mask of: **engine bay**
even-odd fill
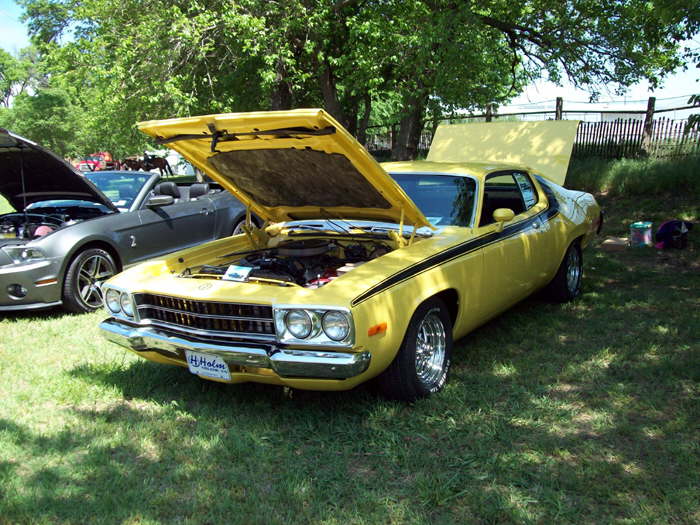
[[[34,205],[27,208],[27,212],[14,212],[0,215],[0,239],[7,239],[30,240],[42,237],[63,227],[85,220],[101,216],[106,213],[105,209],[97,207],[90,202],[91,206],[72,205],[68,206],[42,206]]]
[[[11,213],[0,216],[0,238],[11,239],[29,240],[38,238],[51,233],[66,224],[65,218],[55,215],[51,215],[31,213]]]
[[[231,254],[223,257],[221,264],[209,264],[186,269],[180,277],[209,278],[246,282],[251,281],[287,286],[299,286],[307,288],[319,288],[365,263],[392,251],[390,242],[373,239],[365,240],[341,240],[320,238],[298,240],[284,240],[276,246]]]

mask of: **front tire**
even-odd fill
[[[75,313],[82,313],[95,311],[102,306],[103,295],[101,286],[103,282],[116,273],[117,267],[111,255],[104,250],[97,248],[88,248],[75,256],[71,262],[66,273],[63,286],[63,304],[66,309]]]
[[[378,386],[386,398],[410,402],[426,397],[441,390],[447,381],[451,364],[451,357],[453,344],[452,331],[452,324],[446,307],[441,300],[434,298],[422,303],[413,314],[402,344],[394,360],[378,378]]]
[[[578,241],[574,241],[569,247],[559,268],[554,278],[545,289],[547,296],[554,301],[563,303],[570,301],[579,296],[581,292],[582,270],[582,258],[581,249]]]

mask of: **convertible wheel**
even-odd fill
[[[576,241],[570,245],[558,270],[554,278],[547,287],[545,291],[552,300],[559,302],[565,302],[573,300],[580,295],[581,291],[582,267],[582,257],[580,245]]]
[[[388,398],[411,402],[441,390],[447,380],[451,363],[451,356],[453,343],[451,321],[444,303],[438,299],[430,299],[419,306],[412,318],[400,349],[391,365],[378,377],[378,384],[383,394]]]
[[[101,307],[103,298],[102,289],[102,283],[116,273],[116,265],[111,255],[107,252],[98,248],[90,248],[79,253],[71,262],[68,268],[64,282],[63,291],[64,307],[71,312],[80,313],[94,311]]]

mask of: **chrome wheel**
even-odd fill
[[[115,274],[115,268],[113,262],[107,258],[99,254],[95,254],[80,262],[77,274],[77,284],[78,292],[82,301],[90,308],[98,308],[102,305],[103,295],[101,286],[104,281]]]
[[[427,313],[418,326],[416,342],[416,352],[415,367],[418,378],[423,384],[432,385],[439,382],[444,372],[444,364],[446,356],[446,337],[445,328],[440,317],[438,308],[434,308],[427,312]]]
[[[242,220],[236,224],[233,230],[232,235],[238,235],[244,233],[244,229],[243,228],[245,224],[245,220]]]
[[[567,258],[567,267],[566,280],[568,289],[571,294],[577,294],[580,285],[581,273],[581,258],[578,249],[570,249]]]

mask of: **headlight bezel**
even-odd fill
[[[290,344],[296,346],[317,346],[349,348],[354,346],[355,334],[353,317],[349,308],[329,305],[273,305],[273,312],[277,342],[284,344]],[[304,311],[309,317],[311,321],[311,332],[304,338],[295,337],[287,328],[286,321],[288,313],[297,310]],[[347,319],[348,331],[342,339],[333,339],[323,330],[323,317],[329,313],[337,313],[342,315]]]
[[[314,324],[312,318],[306,310],[300,309],[293,309],[287,311],[284,317],[285,330],[289,332],[294,338],[304,340],[309,338],[312,334],[314,330]],[[295,334],[295,330],[292,326],[293,319],[290,319],[295,315],[299,316],[300,320],[304,323],[304,330]]]
[[[104,293],[104,305],[108,312],[112,314],[117,315],[121,312],[121,292],[115,288],[107,288]],[[114,300],[115,308],[110,305],[110,300]]]
[[[37,247],[24,245],[9,245],[0,248],[12,261],[16,265],[26,265],[44,261],[49,258],[43,249]]]
[[[119,299],[121,310],[127,317],[132,318],[134,317],[134,306],[133,299],[132,295],[127,292],[122,291],[120,295],[120,301]],[[127,311],[127,307],[129,310],[131,311]]]
[[[323,331],[327,337],[334,341],[342,341],[346,339],[350,331],[350,320],[347,314],[343,312],[336,310],[330,310],[323,314],[321,321],[321,326]],[[327,322],[329,323],[333,321],[326,321],[332,316],[337,316],[345,322],[345,326],[344,330],[339,337],[331,335],[331,328],[327,326]]]
[[[137,310],[134,298],[133,293],[116,286],[107,285],[103,287],[103,306],[109,315],[131,321],[138,321],[137,316]],[[119,307],[118,311],[113,310],[108,304],[108,295],[111,293],[115,293]],[[127,302],[131,309],[131,314],[124,310],[124,302]]]

